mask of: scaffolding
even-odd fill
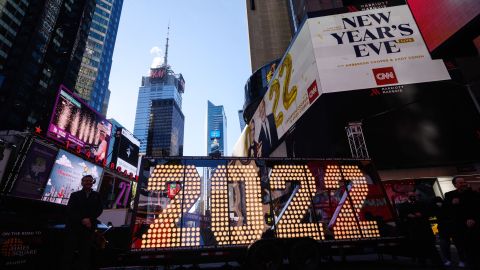
[[[360,158],[369,159],[369,156],[362,129],[362,123],[360,122],[350,122],[345,128],[347,135],[348,140],[350,147],[351,153],[353,158]]]

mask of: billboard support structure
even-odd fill
[[[364,158],[369,159],[369,156],[366,144],[363,133],[362,127],[362,123],[360,122],[350,122],[347,127],[345,127],[346,132],[347,134],[348,142],[350,146],[351,153],[353,158]]]

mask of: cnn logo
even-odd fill
[[[314,102],[319,95],[319,93],[316,81],[314,81],[309,87],[307,90],[308,94],[309,102],[311,104]]]
[[[398,83],[397,77],[393,68],[394,67],[384,67],[386,68],[382,68],[372,69],[376,83],[379,85],[394,84]]]

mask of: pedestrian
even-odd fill
[[[422,264],[426,264],[427,259],[431,260],[432,264],[437,265],[441,264],[441,260],[435,246],[435,239],[428,217],[428,209],[426,205],[418,200],[415,192],[409,192],[407,201],[398,205],[399,216],[406,234],[408,242],[408,248],[412,253],[414,258],[418,260]]]
[[[480,269],[478,254],[476,245],[479,238],[480,206],[480,195],[468,186],[463,177],[454,177],[452,181],[455,188],[455,190],[446,193],[443,207],[444,215],[448,217],[448,229],[451,237],[457,249],[459,260],[458,267],[465,268],[467,261],[473,269]]]
[[[440,248],[443,259],[444,266],[451,266],[452,264],[451,250],[450,250],[452,234],[451,218],[443,211],[444,207],[444,201],[441,197],[437,197],[434,199],[434,203],[432,207],[432,216],[436,216]]]
[[[100,194],[92,189],[95,179],[90,175],[84,175],[81,180],[82,190],[72,193],[67,206],[66,239],[64,252],[64,264],[62,269],[71,269],[74,261],[74,254],[78,251],[78,259],[75,263],[78,269],[93,269],[93,256],[94,236],[98,217],[99,217],[103,210]]]

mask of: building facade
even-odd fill
[[[146,153],[150,156],[183,156],[184,124],[184,116],[178,104],[175,100],[170,98],[171,99],[156,99],[151,101],[151,108]]]
[[[212,102],[208,101],[207,118],[207,155],[219,155],[224,156],[227,150],[227,121],[224,109],[222,105],[215,106]]]
[[[112,62],[112,58],[123,4],[123,0],[96,0],[96,5],[87,41],[85,52],[83,56],[78,78],[75,87],[75,91],[93,108],[104,115],[106,115],[110,95],[109,84],[109,79]]]
[[[288,1],[284,0],[246,0],[247,6],[247,14],[249,33],[250,48],[252,72],[275,59],[282,57],[290,42],[292,36],[289,18]]]
[[[29,2],[18,1],[18,3],[11,1],[2,1],[0,4],[0,71],[3,71],[9,53],[15,41],[16,36],[20,29],[22,23],[21,23],[27,12],[29,7]],[[1,84],[4,77],[2,77],[0,83]]]
[[[182,97],[185,82],[182,75],[173,73],[170,66],[164,64],[160,67],[152,68],[149,76],[142,78],[142,84],[139,91],[134,129],[134,135],[141,141],[140,152],[149,155],[183,155],[184,116],[182,112]]]
[[[0,125],[0,130],[7,129],[24,131],[39,128],[46,131],[58,89],[61,83],[71,90],[75,85],[81,62],[95,5],[95,0],[81,0],[77,1],[65,0],[46,0],[42,1],[2,1],[0,20],[0,114],[2,118]]]

